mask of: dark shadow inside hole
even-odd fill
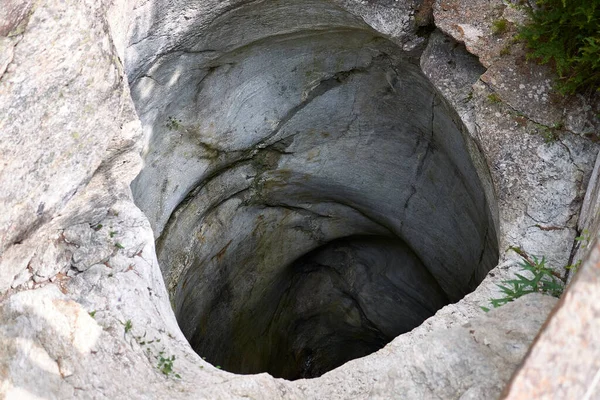
[[[203,334],[193,338],[192,343],[199,354],[206,355],[208,361],[229,371],[237,373],[267,372],[276,377],[288,379],[313,378],[337,367],[352,359],[362,357],[380,349],[398,335],[411,330],[448,303],[448,298],[433,277],[415,254],[401,239],[378,236],[351,236],[330,242],[301,257],[288,266],[278,282],[270,290],[259,307],[264,311],[275,308],[268,322],[257,325],[251,317],[261,310],[240,310],[234,318],[238,321],[236,339],[242,342],[232,347],[204,348]],[[244,349],[244,354],[229,352],[231,348]]]

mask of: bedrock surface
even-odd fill
[[[247,10],[237,10],[258,24],[228,23],[237,35],[215,34],[213,23],[227,22],[239,5],[263,5],[261,0],[176,0],[6,1],[0,16],[0,144],[0,205],[5,212],[0,227],[0,398],[12,399],[40,398],[241,399],[424,399],[497,399],[516,368],[523,365],[507,392],[510,399],[544,392],[557,399],[596,395],[598,349],[597,306],[598,284],[590,272],[599,271],[597,250],[585,261],[587,250],[598,247],[573,239],[588,231],[591,239],[598,237],[598,164],[592,174],[598,146],[580,135],[597,130],[599,106],[580,96],[553,102],[550,69],[524,61],[524,52],[511,36],[526,12],[496,0],[435,2],[437,31],[427,38],[414,36],[415,2],[331,0],[392,40],[416,57],[415,43],[428,43],[419,61],[425,74],[457,111],[482,150],[495,186],[482,178],[485,191],[498,193],[500,262],[474,291],[372,354],[349,362],[317,378],[286,381],[266,374],[238,375],[214,367],[196,354],[177,325],[156,256],[154,233],[160,235],[162,267],[174,275],[204,267],[169,259],[166,230],[152,230],[148,219],[132,202],[130,184],[141,168],[140,149],[145,142],[122,66],[127,69],[136,94],[137,110],[145,110],[146,139],[183,131],[163,129],[168,121],[150,118],[152,112],[165,114],[165,105],[176,100],[168,85],[177,86],[175,74],[154,75],[149,69],[197,43],[200,51],[218,39],[228,43],[222,54],[256,40],[250,31],[264,29],[264,38],[286,30],[258,17],[270,15],[263,9],[255,17]],[[308,287],[315,295],[325,290],[302,282],[299,277],[338,270],[340,279],[360,275],[359,287],[346,280],[334,288],[346,290],[344,301],[352,296],[373,323],[393,322],[389,313],[377,319],[365,296],[384,303],[366,290],[379,283],[384,270],[408,247],[442,286],[407,236],[345,232],[342,236],[320,244],[278,267],[298,282],[288,282],[290,296]],[[582,266],[554,313],[555,298],[532,294],[484,314],[481,308],[502,295],[496,285],[523,272],[509,246],[518,246],[528,253],[542,257],[562,275],[566,264]],[[333,15],[343,18],[339,25],[368,32],[357,20],[329,6],[316,9],[323,26],[332,26]],[[151,218],[155,229],[158,215],[171,226],[186,204],[179,201],[172,212],[155,212]],[[565,128],[551,144],[540,135],[541,123],[550,127],[562,121]],[[503,36],[491,34],[499,17],[515,24]],[[199,176],[198,184],[184,190],[191,200],[211,181]],[[306,9],[300,14],[287,13],[285,28],[296,29],[299,19],[311,12]],[[222,235],[240,227],[225,223],[209,228]],[[227,266],[221,270],[235,286],[243,282]],[[177,70],[189,74],[208,65],[199,63]],[[579,219],[579,211],[590,174],[593,178]],[[171,300],[184,301],[173,293],[180,280],[172,278]],[[146,162],[157,147],[147,144]],[[159,361],[169,356],[171,372]],[[387,161],[380,147],[373,157]],[[389,285],[377,295],[397,292]],[[477,57],[492,65],[485,72]],[[225,336],[220,346],[225,349],[232,343]],[[544,330],[528,351],[542,323]],[[201,281],[196,289],[199,293],[209,287]],[[279,239],[283,247],[298,243]],[[503,101],[489,101],[493,92]],[[148,203],[144,206],[148,212],[158,206]],[[143,187],[136,183],[138,202]],[[354,260],[351,268],[342,265],[347,260]],[[151,104],[145,109],[141,94]],[[279,314],[289,322],[294,315]],[[370,245],[356,243],[371,238]]]
[[[144,56],[128,66],[133,96],[147,136],[144,168],[132,186],[136,202],[149,218],[157,239],[157,254],[179,324],[195,350],[213,364],[238,373],[266,372],[289,379],[317,376],[350,360],[376,351],[398,335],[414,328],[440,308],[474,290],[498,259],[497,237],[492,215],[479,177],[487,174],[474,168],[461,121],[421,71],[416,53],[406,53],[347,12],[323,1],[260,3],[235,8],[205,25],[194,27],[167,51],[149,62]]]

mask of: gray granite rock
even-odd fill
[[[7,398],[224,398],[318,399],[323,398],[496,398],[521,360],[556,300],[533,294],[485,315],[479,307],[498,295],[496,283],[520,271],[509,245],[549,259],[558,274],[564,274],[578,230],[598,228],[594,216],[596,196],[590,193],[580,226],[577,217],[598,148],[583,136],[598,123],[591,116],[597,104],[580,98],[556,107],[549,100],[545,69],[520,63],[518,48],[508,58],[499,54],[511,37],[489,35],[493,18],[521,21],[518,11],[493,2],[295,1],[50,1],[5,2],[0,20],[0,246],[0,393]],[[554,332],[567,325],[596,283],[575,279],[554,325],[550,324],[509,392],[514,398],[547,361]],[[287,382],[267,374],[238,375],[216,368],[194,351],[193,346],[227,358],[242,355],[242,366],[258,363],[251,353],[262,351],[258,370],[267,371],[274,359],[295,358],[278,367],[280,376],[323,376]],[[541,134],[557,120],[564,123],[557,140],[547,144]],[[326,372],[372,346],[377,347],[381,350]],[[359,352],[343,336],[373,340]],[[297,338],[292,345],[270,346],[263,339],[279,342]],[[438,30],[421,36],[433,16]],[[595,376],[578,374],[586,388]],[[317,356],[299,350],[317,348]]]
[[[110,189],[97,187],[104,175],[130,165],[116,165],[117,159],[129,163],[138,158],[134,150],[140,131],[120,62],[114,50],[114,43],[125,38],[111,37],[105,15],[109,5],[102,2],[91,3],[55,2],[51,1],[34,5],[30,2],[8,2],[8,21],[0,23],[8,39],[19,44],[10,50],[11,60],[0,79],[0,106],[2,139],[0,147],[2,193],[0,199],[3,211],[0,217],[0,289],[3,293],[10,287],[15,276],[29,268],[32,275],[44,280],[69,268],[70,249],[60,232],[72,225],[83,223],[90,225],[97,223],[116,196],[136,173],[135,166],[121,176],[110,179]],[[129,146],[132,155],[126,155]],[[77,202],[82,208],[76,209]]]

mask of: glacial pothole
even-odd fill
[[[499,259],[494,219],[480,177],[487,175],[482,163],[472,163],[473,146],[457,115],[425,77],[414,54],[408,54],[351,15],[326,1],[252,2],[224,13],[209,24],[195,27],[184,40],[154,58],[127,65],[134,100],[149,140],[144,156],[146,165],[132,185],[135,201],[148,217],[156,235],[158,257],[180,327],[197,354],[233,373],[268,373],[288,379],[316,377],[354,358],[376,351],[400,334],[409,331],[444,306],[473,291]]]

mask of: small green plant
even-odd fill
[[[552,143],[556,141],[560,138],[560,131],[564,129],[564,124],[561,122],[554,123],[552,126],[548,126],[537,123],[533,123],[534,128],[532,134],[538,134],[544,139],[545,143]]]
[[[575,236],[575,241],[578,242],[581,249],[585,249],[588,245],[590,241],[590,235],[588,230],[583,230],[580,236],[576,237]]]
[[[117,247],[119,249],[124,249],[124,247],[121,243],[117,242],[115,243],[115,247]]]
[[[519,28],[518,38],[524,41],[528,50],[528,59],[532,59],[541,64],[550,64],[555,70],[558,76],[556,88],[562,94],[573,94],[579,91],[588,91],[600,90],[600,28],[600,5],[598,0],[536,0],[536,6],[527,8],[530,19],[528,23]]]
[[[118,233],[115,231],[111,231],[113,230],[109,231],[109,237],[112,238]]]
[[[94,231],[98,231],[102,229],[103,225],[102,224],[98,224],[92,228]]]
[[[496,20],[492,23],[492,25],[491,30],[493,34],[498,36],[501,35],[507,31],[509,26],[509,21],[503,18],[500,19]]]
[[[173,367],[175,359],[175,355],[169,356],[165,356],[164,348],[157,353],[149,345],[155,343],[157,344],[161,342],[161,338],[155,338],[149,341],[146,337],[146,332],[142,335],[133,337],[140,347],[146,346],[145,352],[150,361],[153,357],[157,363],[156,367],[167,377],[172,376],[176,378],[182,378],[179,374],[174,372]]]
[[[169,116],[167,120],[166,126],[169,130],[173,130],[174,131],[178,130],[182,127],[181,123],[183,122],[180,120],[178,120],[171,116]]]
[[[572,275],[576,274],[577,273],[580,266],[581,266],[582,260],[579,260],[573,264],[568,265],[564,268],[570,271]]]
[[[497,104],[502,102],[502,101],[499,95],[495,93],[491,93],[491,94],[487,96],[487,99],[492,103]]]
[[[181,378],[181,376],[173,371],[173,366],[175,359],[175,355],[165,357],[162,350],[157,357],[158,363],[157,367],[164,375],[168,376],[172,374],[177,378]]]
[[[554,128],[541,125],[537,124],[538,125],[538,129],[537,129],[539,133],[544,139],[545,143],[552,143],[558,140],[558,135],[555,129]]]
[[[520,264],[523,269],[522,271],[527,273],[528,277],[521,273],[515,273],[515,279],[506,280],[497,285],[501,291],[504,297],[489,300],[494,308],[499,307],[515,300],[529,293],[542,293],[557,297],[561,296],[564,288],[564,284],[561,277],[556,273],[546,266],[546,261],[543,256],[541,260],[534,256],[530,256],[518,248],[510,248],[520,255],[523,261]],[[490,310],[488,307],[480,307],[486,312]]]
[[[147,340],[146,338],[146,334],[145,332],[143,336],[134,336],[135,340],[137,341],[140,346],[148,345],[154,343],[158,343],[162,340],[161,339],[157,339]]]
[[[96,318],[95,317],[97,310],[92,310],[94,311],[89,312],[89,314],[92,318]]]
[[[132,327],[133,327],[132,322],[131,320],[127,320],[123,325],[124,325],[124,333],[126,334],[131,331]]]

